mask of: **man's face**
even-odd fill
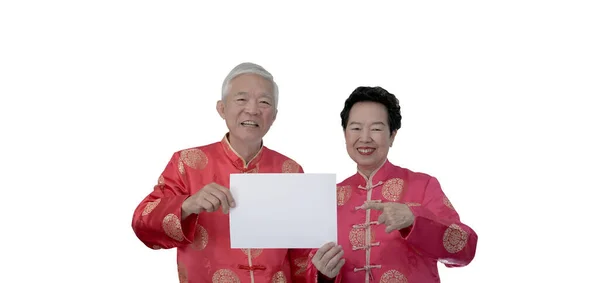
[[[369,171],[374,170],[386,160],[389,149],[393,142],[396,132],[390,135],[387,110],[383,104],[372,102],[359,102],[354,104],[349,113],[348,123],[345,132],[345,136],[347,151],[349,155],[357,164],[359,169]]]
[[[273,87],[269,81],[258,75],[252,74],[242,74],[231,80],[229,91],[224,101],[217,102],[217,109],[221,117],[225,120],[230,133],[230,136],[245,143],[259,143],[269,130],[276,117],[277,111],[274,104]]]

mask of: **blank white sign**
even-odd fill
[[[237,206],[230,211],[230,232],[231,248],[318,248],[328,242],[337,242],[337,213],[336,174],[282,173],[230,174],[230,189]]]

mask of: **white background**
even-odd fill
[[[1,216],[0,282],[177,282],[174,250],[153,251],[143,246],[130,229],[133,209],[152,188],[174,150],[219,141],[227,129],[215,110],[222,80],[230,69],[244,60],[259,63],[273,73],[281,89],[278,119],[265,139],[266,145],[297,160],[309,172],[337,173],[339,181],[354,172],[355,166],[346,154],[339,116],[345,99],[357,85],[379,85],[400,97],[404,123],[388,158],[398,165],[435,175],[465,222],[480,234],[477,256],[470,266],[459,269],[440,268],[442,282],[593,282],[596,277],[598,250],[597,216],[598,166],[598,102],[600,71],[600,11],[594,1],[416,1],[387,4],[322,1],[269,4],[246,0],[244,4],[224,1],[12,1],[0,3]]]

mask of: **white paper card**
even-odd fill
[[[336,174],[288,173],[262,173],[257,174],[230,174],[230,189],[236,203],[236,207],[230,210],[230,232],[231,248],[318,248],[328,242],[337,243],[337,215]]]

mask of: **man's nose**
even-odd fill
[[[245,111],[249,114],[254,115],[260,114],[259,113],[259,111],[257,103],[253,101],[249,101],[246,105]]]

